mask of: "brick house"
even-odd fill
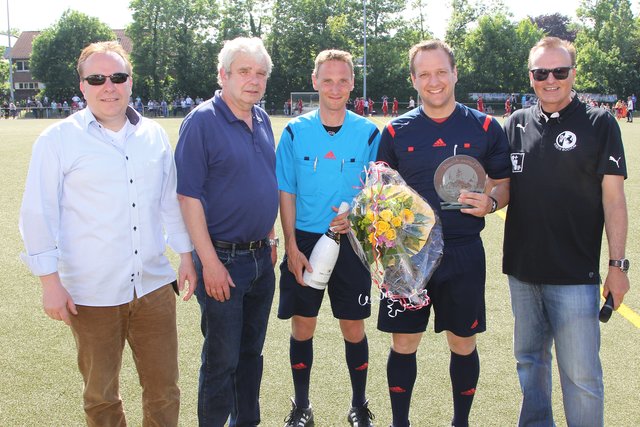
[[[29,98],[33,98],[45,85],[33,78],[29,68],[29,61],[31,56],[33,40],[40,34],[40,31],[23,31],[20,35],[11,50],[12,61],[14,65],[14,70],[13,77],[15,98],[18,102]],[[131,53],[132,47],[131,39],[125,35],[125,29],[113,29],[118,41],[128,53]],[[5,58],[8,59],[8,53],[5,53]]]

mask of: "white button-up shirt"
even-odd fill
[[[175,165],[167,134],[156,122],[141,117],[130,107],[127,111],[127,129],[123,139],[103,128],[87,108],[47,128],[34,144],[20,215],[20,229],[27,252],[20,255],[34,274],[40,276],[58,272],[62,283],[76,304],[91,306],[112,306],[127,303],[136,296],[141,297],[175,280],[175,273],[165,255],[165,241],[177,253],[190,252],[193,248],[181,215],[176,193],[176,176]]]

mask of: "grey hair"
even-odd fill
[[[228,74],[231,72],[231,65],[238,54],[244,53],[252,56],[257,60],[262,60],[266,66],[267,76],[270,76],[273,66],[271,58],[267,51],[261,39],[256,37],[251,38],[243,37],[239,37],[232,40],[226,41],[218,56],[218,83],[220,84],[222,80],[220,71],[224,69],[225,73]]]

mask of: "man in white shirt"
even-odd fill
[[[175,292],[190,284],[184,300],[189,299],[196,284],[196,276],[190,253],[192,246],[177,202],[175,166],[167,135],[159,125],[142,117],[127,105],[132,90],[131,65],[124,50],[117,42],[100,42],[86,47],[80,55],[77,68],[81,89],[88,107],[51,126],[42,133],[34,145],[20,216],[20,230],[27,250],[21,257],[42,283],[44,312],[53,319],[61,320],[70,326],[76,342],[79,368],[84,380],[84,408],[88,426],[126,426],[118,388],[118,379],[125,341],[129,341],[143,390],[143,425],[177,426],[179,405]],[[177,284],[175,273],[166,257],[163,229],[168,243],[181,257]]]

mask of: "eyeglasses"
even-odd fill
[[[112,75],[106,76],[102,74],[95,74],[84,77],[82,80],[86,81],[90,85],[95,86],[99,86],[104,84],[108,77],[112,83],[116,84],[120,84],[126,82],[130,75],[126,73],[113,73]]]
[[[545,81],[548,77],[551,72],[556,80],[564,80],[568,78],[570,70],[575,68],[575,66],[571,66],[569,67],[559,67],[552,69],[541,68],[529,70],[532,74],[535,81]]]

